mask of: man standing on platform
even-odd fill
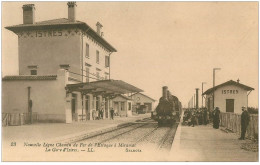
[[[213,128],[218,129],[219,128],[220,118],[220,111],[218,107],[217,106],[213,112]]]
[[[207,109],[205,107],[203,110],[203,117],[204,125],[207,125],[208,122],[207,117],[208,119]]]
[[[240,140],[245,140],[245,136],[246,130],[250,120],[250,117],[248,112],[246,108],[246,107],[243,106],[242,109],[243,113],[242,111],[241,118],[241,135],[239,139]]]
[[[110,117],[113,121],[114,119],[114,110],[111,106],[110,113]]]

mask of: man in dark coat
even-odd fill
[[[205,107],[203,110],[203,117],[204,125],[207,125],[208,120],[207,122],[208,115],[207,117],[208,113],[207,115],[207,109]]]
[[[196,116],[195,112],[193,112],[191,116],[191,123],[193,128],[196,122],[196,118],[195,120]]]
[[[241,118],[241,135],[239,139],[240,140],[245,140],[245,136],[246,130],[250,120],[250,117],[248,112],[244,106],[242,108],[243,113],[242,111]]]
[[[110,113],[110,119],[114,120],[114,110],[111,106]]]
[[[213,113],[213,128],[218,129],[219,128],[220,116],[220,111],[218,107],[216,107]]]

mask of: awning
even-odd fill
[[[136,87],[121,80],[113,80],[109,79],[111,80],[103,80],[91,82],[84,83],[70,84],[67,85],[66,88],[69,92],[75,92],[73,91],[81,92],[85,94],[96,94],[111,95],[124,94],[138,92],[142,92],[144,91]]]

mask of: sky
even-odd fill
[[[95,30],[97,20],[103,25],[104,38],[119,51],[111,55],[111,79],[117,79],[122,80],[144,90],[147,95],[158,101],[162,94],[162,86],[167,86],[173,95],[177,96],[183,105],[187,107],[189,101],[195,93],[195,88],[200,88],[200,94],[202,82],[206,82],[203,87],[205,91],[213,86],[213,68],[222,68],[216,71],[215,84],[217,85],[227,81],[239,79],[241,83],[256,89],[249,94],[249,106],[258,107],[258,12],[258,2],[77,2],[77,20],[85,22]],[[67,6],[66,2],[2,2],[2,76],[18,74],[18,39],[16,35],[10,31],[6,30],[4,27],[13,25],[22,24],[22,4],[35,3],[36,11],[35,16],[36,22],[41,21],[59,18],[67,18]],[[201,107],[201,96],[198,103]]]

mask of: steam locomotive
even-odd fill
[[[172,125],[177,121],[179,121],[182,109],[182,105],[178,98],[170,93],[167,86],[165,86],[162,88],[162,92],[163,94],[159,101],[159,103],[155,110],[151,115],[154,120],[158,121],[158,125],[161,126],[168,125]]]

